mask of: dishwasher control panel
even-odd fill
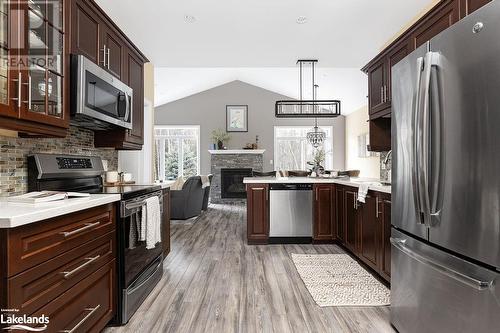
[[[276,190],[295,191],[312,190],[312,184],[295,184],[291,183],[287,184],[285,183],[281,183],[279,184],[270,184],[270,190]]]

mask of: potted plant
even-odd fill
[[[323,148],[319,148],[321,149],[316,149],[313,155],[313,160],[306,163],[311,166],[311,173],[313,173],[319,176],[324,173],[324,169],[323,165],[326,157],[326,154]]]
[[[221,129],[217,129],[217,130],[212,131],[212,138],[215,144],[216,142],[218,149],[223,149],[224,147],[224,143],[230,140],[230,135],[225,131]]]

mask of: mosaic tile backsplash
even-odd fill
[[[99,156],[103,159],[108,160],[108,169],[113,170],[117,170],[118,158],[118,152],[113,149],[94,148],[94,131],[72,126],[66,138],[57,139],[53,138],[16,138],[0,136],[0,197],[10,196],[22,194],[27,192],[27,155],[34,153],[52,153],[71,154],[93,156]]]

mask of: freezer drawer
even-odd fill
[[[391,241],[392,245],[391,290],[391,323],[402,333],[441,332],[465,333],[474,332],[488,333],[498,332],[500,327],[500,290],[496,289],[496,283],[500,274],[455,257],[403,234],[393,228]]]

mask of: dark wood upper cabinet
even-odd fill
[[[137,59],[134,53],[128,51],[126,64],[127,68],[127,83],[133,90],[133,117],[132,115],[133,123],[133,128],[127,132],[127,141],[142,145],[143,141],[144,121],[143,122],[144,114],[144,79],[143,62],[139,59]]]
[[[430,15],[426,16],[424,20],[418,25],[414,33],[412,33],[410,38],[412,47],[412,49],[415,49],[428,41],[432,38],[460,20],[460,9],[459,0],[447,0],[449,1],[444,1],[433,10]]]
[[[357,193],[356,189],[346,188],[345,192],[344,209],[346,230],[345,241],[345,246],[351,251],[355,254],[358,254],[359,233],[358,218],[358,212]]]
[[[93,61],[94,63],[102,65],[104,64],[104,56],[105,50],[99,45],[100,37],[100,31],[102,27],[102,23],[96,10],[90,6],[88,1],[78,0],[74,0],[72,4],[70,20],[71,20],[71,53],[83,55]]]
[[[335,186],[331,184],[314,184],[313,189],[314,200],[313,207],[314,212],[313,233],[313,240],[318,241],[332,241],[335,237],[335,210],[334,212],[335,204]]]
[[[345,195],[343,186],[335,185],[335,215],[336,239],[340,244],[344,244],[345,240],[345,226],[344,209],[344,205]]]
[[[460,4],[461,18],[462,18],[466,15],[468,15],[485,5],[492,1],[493,0],[460,0]]]
[[[102,51],[102,55],[106,58],[103,62],[105,70],[106,69],[115,76],[120,79],[123,79],[122,74],[123,69],[124,49],[123,41],[115,34],[113,30],[107,27],[103,27],[101,30],[102,35],[100,48]]]
[[[386,98],[387,88],[387,84],[386,63],[384,58],[382,61],[376,63],[368,69],[369,85],[369,111],[370,115],[381,111],[387,108]]]
[[[247,240],[249,244],[264,244],[268,243],[269,235],[269,184],[247,184]]]

